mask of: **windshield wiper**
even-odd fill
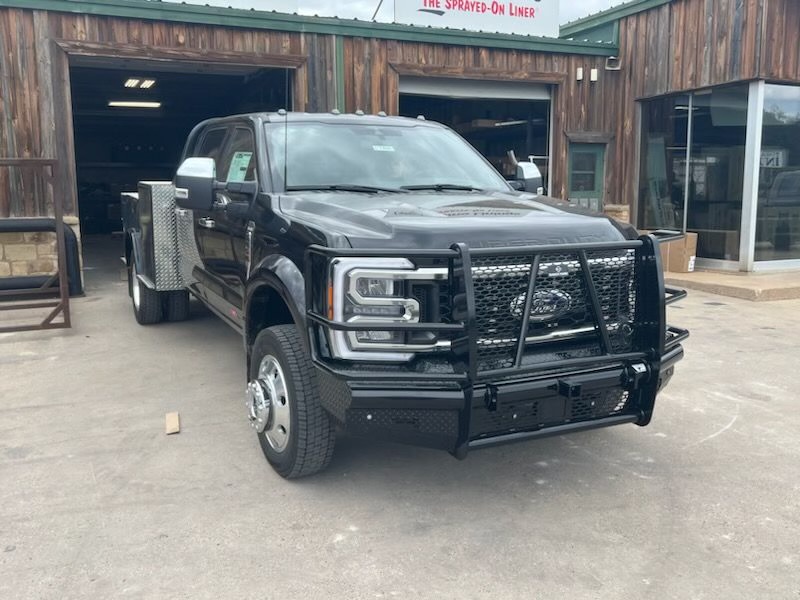
[[[402,189],[412,191],[430,190],[439,191],[445,191],[449,190],[458,191],[483,191],[483,189],[468,185],[464,185],[444,183],[437,183],[433,184],[412,185],[402,186]]]
[[[408,190],[403,189],[387,187],[359,185],[357,184],[331,184],[329,185],[309,185],[289,186],[285,187],[287,192],[304,191],[338,191],[362,193],[378,193],[382,192],[397,193],[404,193]]]

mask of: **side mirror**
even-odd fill
[[[210,210],[213,206],[215,195],[215,181],[216,169],[214,159],[195,157],[185,159],[178,169],[175,179],[175,196],[176,204],[182,208],[197,210]]]
[[[542,187],[543,179],[539,168],[532,162],[518,162],[516,169],[516,181],[522,183],[524,191],[531,193],[538,194],[542,194]]]

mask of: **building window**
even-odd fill
[[[748,88],[745,84],[649,101],[643,104],[643,122],[640,203],[641,226],[648,228],[663,227],[698,232],[698,257],[738,262],[743,193],[743,179],[747,122]]]
[[[800,259],[800,87],[795,86],[766,84],[765,91],[759,176],[755,256],[756,261]]]
[[[600,144],[571,143],[570,147],[569,166],[569,192],[568,197],[570,202],[597,212],[602,212],[603,208],[604,177],[605,167],[605,146]]]
[[[686,94],[645,102],[642,108],[642,143],[639,200],[640,227],[647,229],[682,229],[684,218],[686,180],[685,167],[687,152],[690,97]]]

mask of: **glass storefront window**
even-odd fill
[[[744,177],[748,97],[748,85],[742,85],[715,89],[707,92],[694,94],[693,107],[688,198],[687,202],[688,210],[687,229],[698,233],[698,257],[732,261],[739,261]]]
[[[748,85],[738,85],[685,95],[666,97],[643,103],[642,158],[639,196],[640,206],[640,225],[645,228],[683,228],[698,233],[698,257],[731,261],[739,260],[748,95]]]
[[[639,194],[640,202],[640,225],[646,229],[681,229],[683,224],[685,178],[684,173],[689,115],[689,96],[683,95],[650,101],[643,104],[642,111],[642,156]]]
[[[800,259],[800,86],[766,84],[765,91],[759,176],[755,257],[756,261]]]

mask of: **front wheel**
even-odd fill
[[[284,478],[293,479],[314,474],[326,468],[331,460],[335,443],[335,429],[327,413],[322,409],[314,368],[302,344],[298,329],[293,325],[278,325],[261,331],[254,342],[247,395],[247,404],[251,421],[257,432],[261,448],[272,467]]]

